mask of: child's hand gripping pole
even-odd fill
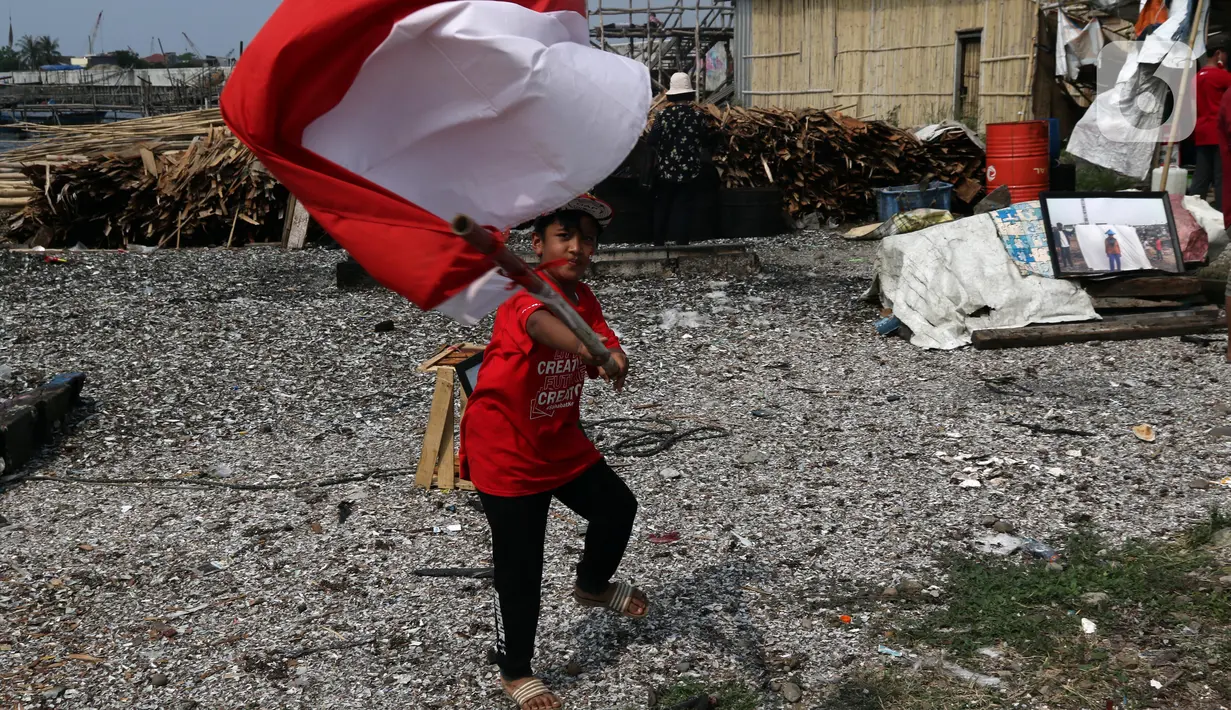
[[[451,223],[452,231],[481,253],[490,258],[512,280],[538,299],[576,335],[592,356],[605,361],[601,368],[612,378],[618,374],[619,366],[599,337],[570,304],[556,291],[552,288],[528,265],[485,230],[468,217],[459,214]]]

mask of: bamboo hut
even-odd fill
[[[736,0],[737,94],[749,106],[840,108],[849,115],[890,120],[899,125],[919,125],[953,117],[980,126],[995,122],[1033,119],[1038,111],[1034,88],[1039,56],[1040,6],[1035,0]]]

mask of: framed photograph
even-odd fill
[[[477,384],[478,376],[483,357],[483,352],[481,349],[479,352],[454,365],[457,377],[467,397],[472,396],[474,389]]]
[[[1162,192],[1086,193],[1056,193],[1044,192],[1040,196],[1042,214],[1055,274],[1061,278],[1115,275],[1126,272],[1145,272],[1182,273],[1184,269],[1182,252],[1168,195]]]

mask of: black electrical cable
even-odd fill
[[[712,425],[704,425],[682,430],[671,421],[659,418],[610,418],[593,421],[582,421],[581,426],[605,454],[613,456],[640,457],[649,457],[666,451],[682,441],[701,441],[731,436],[726,428]],[[613,430],[610,434],[600,431],[591,435],[591,430],[600,430],[605,428]],[[618,433],[626,434],[618,438],[611,438]]]

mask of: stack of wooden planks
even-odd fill
[[[8,155],[8,160],[24,162],[21,173],[29,182],[33,197],[11,223],[10,240],[42,239],[44,247],[68,247],[79,243],[90,248],[119,248],[130,244],[200,246],[279,240],[287,193],[223,124],[216,109],[95,126],[57,128],[44,140]]]
[[[1095,341],[1133,340],[1195,335],[1226,330],[1227,316],[1204,294],[1202,281],[1195,276],[1177,275],[1173,276],[1143,276],[1109,280],[1086,280],[1082,284],[1091,297],[1102,320],[1085,322],[1028,326],[1016,328],[974,331],[971,344],[977,349],[996,349],[1043,346]]]
[[[810,109],[792,110],[704,106],[719,139],[712,156],[725,188],[778,187],[783,193],[787,212],[794,217],[812,213],[845,221],[875,214],[874,192],[875,188],[907,186],[939,180],[953,184],[960,199],[971,205],[983,191],[984,151],[963,132],[954,131],[931,143],[923,143],[911,133],[880,122],[865,122],[836,111]],[[658,101],[651,111],[651,124],[663,104]]]

